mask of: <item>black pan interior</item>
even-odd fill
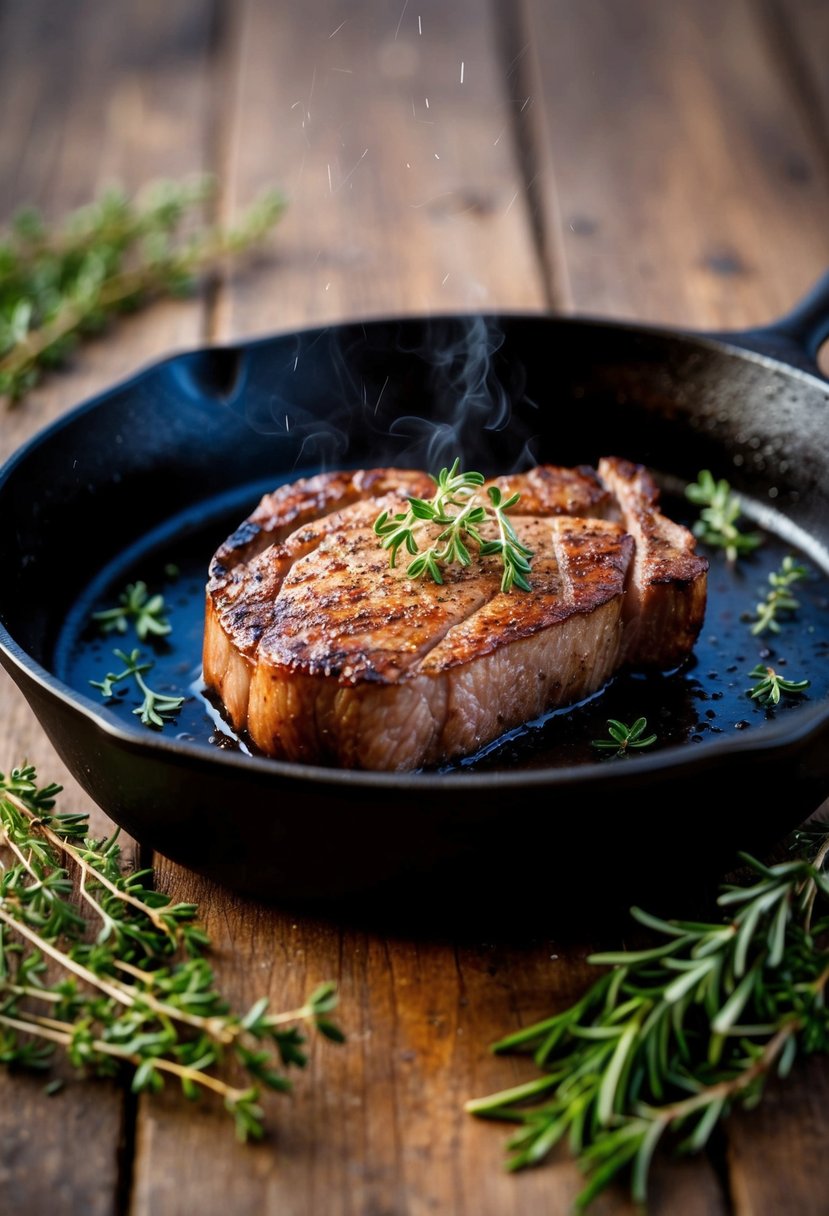
[[[750,560],[731,565],[712,550],[706,622],[691,657],[678,671],[662,674],[620,673],[610,686],[578,706],[564,708],[506,734],[475,755],[441,767],[439,773],[514,772],[607,762],[592,742],[607,737],[607,720],[645,716],[657,749],[686,744],[697,746],[769,725],[800,709],[800,698],[784,699],[773,711],[747,696],[752,668],[759,661],[770,663],[793,679],[810,674],[809,701],[829,700],[829,577],[813,562],[808,562],[809,579],[796,589],[800,606],[796,617],[777,636],[751,637],[747,616],[769,585],[768,577],[793,550],[783,518],[768,512],[763,546]],[[66,614],[49,667],[76,692],[95,698],[94,684],[108,671],[124,666],[113,651],[126,642],[116,634],[103,635],[92,614],[118,603],[119,593],[130,583],[143,580],[151,593],[162,592],[172,628],[170,636],[147,642],[142,653],[153,661],[152,687],[167,694],[187,698],[174,724],[164,728],[178,739],[208,748],[249,752],[253,745],[237,736],[204,694],[201,672],[205,571],[219,539],[231,533],[272,482],[219,495],[167,523],[126,550],[100,572]],[[103,712],[127,730],[135,725],[134,709],[141,697],[126,695],[101,704]],[[662,498],[670,517],[691,523],[693,512],[686,501],[668,494]]]

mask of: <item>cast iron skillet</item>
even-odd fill
[[[673,858],[669,867],[680,879],[736,846],[751,847],[800,823],[829,792],[829,693],[819,679],[810,698],[743,729],[643,752],[627,759],[548,764],[513,762],[469,770],[395,775],[336,770],[278,762],[207,744],[168,727],[159,734],[103,704],[93,689],[67,675],[79,618],[102,592],[102,570],[133,570],[128,556],[197,539],[205,559],[268,486],[317,468],[397,464],[434,469],[457,451],[467,467],[495,473],[541,461],[578,465],[612,452],[684,481],[706,468],[729,479],[784,546],[794,543],[813,568],[829,574],[829,392],[816,364],[817,351],[829,333],[829,275],[794,312],[764,330],[720,336],[703,336],[601,321],[528,315],[388,319],[328,327],[173,357],[72,411],[20,450],[0,473],[0,655],[62,758],[93,798],[130,833],[169,856],[249,894],[281,899],[328,897],[411,878],[425,890],[441,874],[471,890],[486,867],[552,888],[574,867],[574,848],[624,875],[632,893],[654,847]],[[754,604],[757,578],[746,578],[746,602]],[[752,666],[757,644],[746,643],[745,665]]]

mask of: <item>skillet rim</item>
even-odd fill
[[[105,706],[68,685],[29,655],[0,621],[0,653],[13,681],[11,664],[71,710],[82,714],[97,730],[122,745],[208,765],[215,764],[267,776],[353,789],[364,786],[377,791],[411,785],[424,791],[457,787],[513,789],[593,784],[599,776],[616,780],[670,771],[677,774],[716,766],[722,756],[785,752],[807,746],[829,721],[829,702],[799,706],[784,719],[766,723],[760,731],[710,740],[695,748],[686,742],[636,756],[634,764],[601,771],[606,759],[575,766],[479,772],[384,772],[295,763],[204,746],[121,722],[107,715]],[[558,325],[612,330],[635,337],[646,336],[688,343],[701,349],[738,358],[806,383],[824,393],[829,404],[829,383],[816,364],[813,370],[755,348],[767,336],[779,336],[774,327],[720,334],[624,320],[592,314],[558,314],[550,312],[500,309],[463,312],[379,314],[284,330],[227,343],[207,344],[181,350],[154,360],[99,393],[69,408],[21,444],[0,467],[0,500],[9,477],[43,445],[86,414],[107,407],[109,402],[182,360],[217,353],[238,354],[293,336],[299,338],[363,326],[385,326],[401,323],[442,323],[474,318],[543,321]],[[794,343],[792,353],[802,353]]]

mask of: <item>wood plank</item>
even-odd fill
[[[241,899],[162,861],[159,880],[179,896],[198,901],[218,949],[217,968],[222,986],[241,1010],[268,992],[276,1009],[295,1005],[320,979],[336,979],[341,993],[340,1022],[349,1039],[343,1048],[319,1042],[313,1049],[310,1075],[297,1077],[294,1095],[265,1099],[270,1131],[264,1143],[242,1149],[234,1143],[228,1118],[216,1105],[205,1103],[182,1114],[182,1099],[172,1093],[141,1103],[133,1216],[183,1216],[195,1205],[209,1216],[220,1213],[232,1188],[234,1216],[275,1213],[281,1216],[357,1216],[376,1211],[402,1216],[448,1211],[457,1216],[526,1216],[569,1209],[584,1180],[563,1149],[545,1168],[512,1176],[501,1168],[507,1127],[474,1120],[462,1111],[464,1101],[534,1075],[528,1061],[492,1057],[486,1047],[498,1037],[576,999],[590,975],[583,961],[591,945],[571,935],[540,941],[445,941],[425,933],[410,938],[329,918],[295,915]],[[657,1216],[681,1210],[689,1216],[715,1216],[725,1212],[714,1175],[698,1163],[661,1163],[653,1178],[652,1210]],[[601,1216],[634,1216],[622,1187],[607,1194],[594,1209]]]
[[[270,281],[228,291],[216,306],[213,333],[222,338],[338,317],[486,305],[539,308],[544,305],[511,137],[512,107],[494,51],[495,31],[477,6],[425,4],[409,13],[379,5],[321,4],[306,18],[262,2],[234,7],[227,50],[225,99],[232,108],[223,140],[230,215],[239,198],[277,179],[291,199]],[[224,1113],[208,1105],[185,1117],[175,1096],[141,1103],[133,1211],[161,1216],[185,1210],[182,1195],[206,1212],[217,1211],[232,1187],[234,1213],[277,1211],[281,1214],[453,1211],[481,1216],[538,1210],[579,1185],[572,1163],[563,1161],[554,1181],[539,1172],[511,1180],[501,1169],[499,1132],[464,1115],[463,1099],[510,1082],[516,1065],[489,1057],[486,1045],[573,981],[564,968],[547,984],[550,951],[524,954],[524,965],[495,982],[490,948],[410,939],[265,907],[238,899],[163,861],[159,878],[178,897],[199,901],[218,949],[220,984],[240,1009],[267,991],[275,1008],[293,1005],[321,978],[339,981],[348,1047],[315,1047],[312,1076],[299,1078],[294,1098],[267,1101],[273,1132],[264,1145],[242,1151],[234,1144]]]
[[[647,4],[601,5],[592,0],[562,0],[554,6],[530,0],[536,60],[524,86],[542,101],[531,116],[537,137],[549,150],[544,181],[546,240],[562,249],[569,280],[569,304],[573,309],[706,328],[733,328],[760,323],[784,312],[829,264],[827,129],[824,115],[826,6],[807,3],[722,5],[704,0],[681,6]],[[725,1199],[739,1214],[819,1210],[829,1174],[817,1147],[827,1133],[824,1060],[802,1068],[785,1086],[775,1087],[758,1112],[736,1114],[725,1127]]]
[[[746,0],[728,4],[705,0],[679,6],[638,3],[608,6],[597,0],[526,0],[534,32],[535,65],[523,87],[537,99],[528,117],[536,123],[539,145],[550,150],[543,174],[546,220],[564,252],[569,280],[569,304],[575,309],[692,327],[733,328],[761,323],[783,313],[829,264],[829,164],[803,109],[794,98],[754,7]]]
[[[207,1104],[184,1117],[176,1095],[141,1103],[133,1207],[137,1216],[171,1216],[197,1201],[201,1211],[218,1211],[228,1193],[240,1215],[265,1211],[296,1216],[440,1211],[488,1216],[567,1210],[582,1180],[564,1151],[550,1167],[511,1178],[500,1168],[504,1130],[474,1121],[461,1110],[464,1099],[510,1084],[522,1074],[521,1062],[492,1058],[486,1045],[504,1033],[571,1000],[584,982],[586,945],[565,932],[556,943],[486,944],[397,937],[390,928],[359,929],[333,916],[323,920],[243,901],[161,860],[160,881],[177,897],[199,901],[218,950],[219,983],[241,1009],[267,991],[275,1008],[292,1006],[321,978],[335,978],[340,987],[347,1047],[314,1049],[312,1076],[298,1079],[295,1097],[266,1102],[272,1131],[265,1143],[239,1153],[222,1112]],[[499,34],[466,5],[401,7],[392,19],[378,6],[315,5],[312,18],[286,21],[275,6],[252,2],[234,8],[226,52],[227,130],[220,134],[230,215],[239,196],[278,179],[291,198],[270,280],[219,294],[211,332],[219,339],[348,316],[482,305],[539,308],[550,296],[541,289],[525,178],[518,172],[514,119],[525,100],[502,60],[488,60],[486,93],[472,112],[457,104],[443,116],[456,156],[431,168],[432,207],[425,208],[387,149],[414,147],[421,185],[436,133],[423,120],[427,95],[431,114],[449,63],[482,64],[466,47],[493,47]],[[726,1211],[715,1174],[705,1163],[661,1164],[654,1179],[653,1211],[715,1213]],[[633,1211],[621,1188],[597,1204],[599,1214]],[[453,201],[494,193],[500,204],[476,215]],[[453,206],[443,215],[436,204],[443,190]],[[389,162],[377,172],[368,156],[376,152]],[[464,275],[444,281],[447,266],[460,267]],[[413,89],[425,102],[411,115]],[[355,92],[354,74],[372,82]],[[486,274],[485,296],[471,289]]]
[[[760,1106],[754,1112],[740,1112],[729,1120],[727,1127],[728,1153],[734,1209],[741,1216],[761,1216],[773,1212],[796,1212],[800,1216],[820,1216],[826,1210],[826,1187],[829,1180],[825,1149],[829,1120],[826,1113],[829,1100],[829,1062],[824,1056],[801,1061],[787,1082],[772,1081]]]
[[[157,0],[146,4],[133,0],[116,11],[102,0],[87,0],[74,6],[71,22],[51,4],[14,0],[0,9],[0,98],[10,122],[0,155],[0,225],[26,204],[55,220],[113,185],[133,192],[156,180],[206,173],[211,130],[206,83],[214,0],[187,0],[172,7]],[[67,409],[128,376],[155,359],[201,343],[204,325],[203,302],[195,300],[158,302],[149,310],[123,319],[98,338],[83,344],[61,372],[44,380],[21,405],[6,412],[0,431],[0,461]],[[43,732],[4,671],[0,673],[3,730],[0,739],[0,769],[25,758],[38,762],[44,777],[61,781],[76,806],[86,797],[45,743]]]
[[[779,72],[795,102],[800,108],[804,125],[811,130],[814,144],[821,149],[824,163],[829,162],[829,74],[826,70],[826,49],[829,44],[829,7],[821,0],[797,0],[792,5],[779,0],[757,0],[759,19],[765,29],[767,41],[779,66]],[[825,376],[829,377],[829,341],[819,351],[818,361]]]
[[[781,76],[802,112],[804,125],[811,128],[814,142],[822,148],[825,158],[829,160],[829,74],[826,69],[826,49],[829,44],[829,10],[822,0],[756,0],[759,20],[765,30],[770,53],[776,62]]]
[[[25,204],[38,206],[52,219],[90,200],[100,189],[116,183],[131,191],[154,178],[202,172],[206,165],[209,116],[204,101],[212,0],[186,0],[173,6],[136,0],[114,7],[103,0],[82,0],[69,11],[46,0],[7,0],[0,9],[0,100],[6,120],[0,158],[0,223]],[[3,1075],[4,1101],[0,1110],[0,1179],[4,1210],[28,1213],[48,1211],[56,1216],[102,1216],[123,1209],[129,1187],[132,1132],[132,1106],[114,1084],[80,1081],[66,1068],[67,1087],[55,1098],[45,1095],[43,1078]],[[44,382],[24,403],[4,416],[0,430],[0,459],[66,409],[164,353],[199,342],[203,326],[203,305],[197,300],[160,306],[125,321],[77,354],[70,368]],[[40,726],[5,673],[0,673],[0,768],[5,770],[25,758],[37,764],[43,778],[64,783],[63,808],[91,811],[95,831],[106,832],[107,822],[56,758]]]
[[[829,1061],[819,1057],[800,1061],[789,1082],[771,1082],[766,1098],[756,1112],[736,1115],[728,1127],[728,1150],[735,1207],[741,1216],[759,1216],[768,1211],[796,1210],[804,1216],[817,1216],[825,1206],[824,1193],[829,1174],[823,1149],[829,1129]],[[826,70],[826,48],[829,44],[829,8],[819,0],[801,0],[783,5],[777,0],[758,0],[758,14],[769,48],[794,104],[799,106],[805,128],[811,132],[816,157],[822,154],[824,164],[829,162],[829,75]],[[823,373],[829,374],[829,351],[824,347]],[[823,823],[825,828],[827,804],[823,807]]]
[[[274,274],[266,289],[260,280],[226,294],[214,324],[219,338],[355,316],[485,308],[540,308],[545,302],[511,138],[513,112],[520,103],[510,94],[494,49],[498,32],[479,3],[427,3],[390,5],[375,0],[356,6],[345,0],[319,0],[303,15],[289,7],[248,0],[232,7],[223,145],[228,214],[258,189],[275,184],[285,191],[290,204],[280,232]]]

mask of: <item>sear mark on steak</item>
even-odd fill
[[[704,617],[707,562],[695,554],[692,534],[659,513],[657,488],[643,467],[608,457],[595,469],[540,466],[523,474],[493,479],[504,493],[522,495],[510,514],[519,539],[533,551],[530,592],[502,593],[500,558],[476,556],[470,566],[447,566],[444,584],[407,577],[404,554],[393,569],[372,528],[380,511],[405,511],[408,495],[430,498],[435,485],[424,472],[384,469],[323,474],[286,485],[265,496],[250,517],[215,553],[207,587],[203,665],[206,688],[219,698],[232,725],[267,755],[288,760],[374,770],[406,771],[470,755],[503,733],[556,707],[575,703],[599,689],[623,666],[672,668],[689,655]]]
[[[635,556],[627,591],[624,615],[626,630],[625,659],[632,667],[669,669],[675,667],[688,656],[697,638],[705,612],[708,561],[694,552],[695,540],[689,530],[665,517],[658,509],[658,488],[644,468],[616,458],[603,458],[599,463],[599,475],[616,500],[623,524],[634,540]]]

